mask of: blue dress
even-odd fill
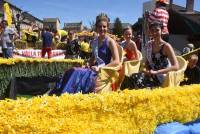
[[[58,84],[58,91],[61,93],[76,93],[80,92],[84,94],[92,92],[94,92],[95,86],[96,84],[97,72],[94,71],[89,68],[86,68],[74,67],[65,72],[65,73],[61,80]],[[107,37],[99,48],[98,45],[98,39],[96,39],[94,40],[92,45],[93,53],[96,59],[96,65],[105,65],[109,63],[110,63],[111,57],[112,57],[111,52],[109,48],[108,38]]]

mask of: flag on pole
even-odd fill
[[[4,20],[7,20],[9,28],[12,24],[12,13],[10,7],[8,3],[6,3],[3,5],[4,13]]]

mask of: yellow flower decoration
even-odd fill
[[[4,15],[5,18],[3,19],[7,20],[9,28],[12,24],[12,14],[8,3],[5,3],[3,6],[4,12],[5,17]]]
[[[74,95],[70,94],[64,94],[60,97],[54,96],[47,96],[35,97],[31,99],[19,98],[16,100],[4,100],[0,101],[0,133],[18,133],[22,134],[31,133],[70,133],[74,134],[79,133],[97,133],[108,134],[112,133],[133,134],[150,134],[154,132],[154,130],[158,124],[174,121],[187,122],[200,118],[200,85],[191,85],[189,86],[170,88],[161,88],[153,90],[146,89],[140,90],[127,90],[116,92],[100,94],[93,94],[83,95],[79,93]]]

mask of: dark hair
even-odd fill
[[[163,29],[163,23],[158,21],[153,21],[155,22],[150,23],[149,28],[151,29],[153,27],[161,27],[159,28]]]
[[[132,33],[132,28],[129,26],[128,26],[123,29],[123,33],[127,30],[131,30]]]
[[[7,20],[2,20],[1,23],[3,23],[7,25],[8,25],[8,24]]]
[[[84,42],[87,42],[88,44],[89,40],[88,38],[84,38]]]
[[[197,54],[194,54],[190,55],[187,59],[187,60],[191,60],[192,59],[198,61],[198,59],[199,59]]]
[[[47,26],[45,29],[46,31],[50,31],[50,30]]]
[[[56,29],[52,29],[53,34],[54,33],[58,33],[58,30]]]
[[[69,35],[71,35],[75,34],[75,32],[71,30],[67,33],[69,33]]]
[[[157,1],[156,4],[157,5],[160,7],[165,7],[166,9],[167,5],[168,4],[161,2]]]
[[[102,21],[103,21],[107,22],[108,28],[109,26],[109,24],[110,20],[107,15],[108,14],[102,13],[101,13],[96,17],[96,21],[95,25],[97,28],[98,23]]]

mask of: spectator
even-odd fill
[[[42,34],[42,39],[43,43],[42,50],[42,58],[44,58],[46,53],[48,54],[48,58],[51,58],[51,54],[52,48],[51,47],[53,43],[53,35],[50,31],[49,28],[46,28],[44,32]]]
[[[86,38],[81,42],[80,53],[80,57],[83,59],[89,59],[91,54],[91,51],[89,42]]]
[[[2,49],[3,57],[6,58],[13,58],[14,42],[15,39],[19,37],[18,36],[17,32],[16,32],[12,29],[8,27],[8,22],[6,20],[2,20],[1,24],[2,30],[0,37],[2,44]]]
[[[55,43],[57,44],[58,43],[61,41],[61,36],[58,31],[59,30],[54,29],[53,31]]]
[[[193,51],[194,47],[194,45],[190,43],[188,44],[187,45],[187,46],[183,48],[182,54],[186,54],[192,51]]]
[[[67,35],[68,35],[67,31],[63,30],[58,30],[58,33],[60,37],[61,42],[65,42],[67,39]]]
[[[200,82],[200,69],[197,65],[198,60],[198,56],[196,54],[192,54],[189,58],[188,60],[188,64],[187,68],[185,72],[185,76],[187,80],[185,80],[182,84],[182,85],[184,84],[188,85],[193,84],[199,84]]]
[[[149,14],[147,12],[146,15],[147,19],[148,17],[148,21],[151,25],[151,23],[157,21],[163,24],[162,37],[164,41],[168,42],[169,40],[168,22],[169,18],[169,14],[166,8],[167,4],[168,4],[168,0],[156,0],[156,7],[153,12]]]
[[[75,33],[73,31],[69,31],[68,36],[69,34],[69,37],[67,41],[66,48],[65,58],[72,59],[78,58],[80,50],[80,46],[77,39],[75,37]]]

